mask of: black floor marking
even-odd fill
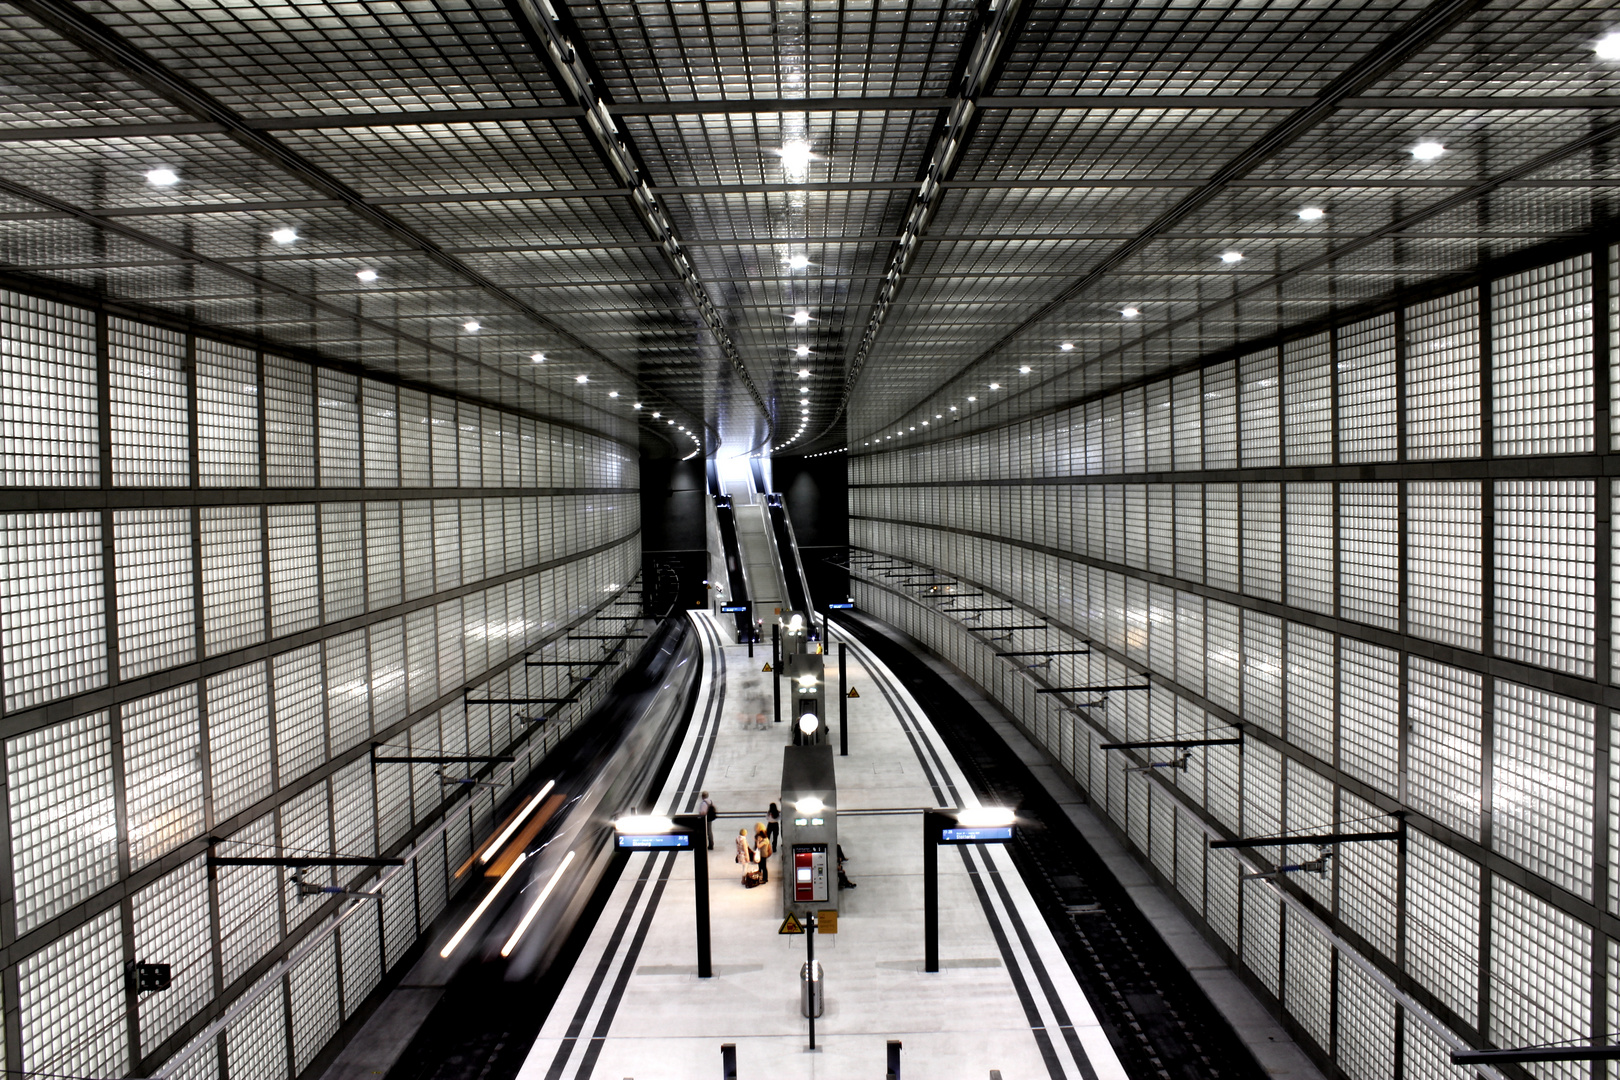
[[[1058,803],[979,712],[921,658],[924,647],[910,639],[890,639],[892,631],[841,618],[846,640],[858,638],[897,675],[934,722],[934,727],[982,801],[1018,807],[1021,829],[1006,849],[1056,939],[1128,1075],[1139,1080],[1262,1080],[1266,1075],[1250,1051],[1119,884]]]

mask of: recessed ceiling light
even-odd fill
[[[661,418],[661,412],[656,411],[651,415],[655,418]]]
[[[357,279],[363,283],[368,283],[375,282],[379,276],[377,270],[366,268],[356,272]]]
[[[807,310],[800,309],[793,315],[793,324],[799,326],[806,326],[810,320],[810,316]]]
[[[1141,313],[1139,309],[1133,306],[1129,306],[1121,309],[1121,317],[1128,319],[1133,319],[1139,317]]]
[[[585,374],[580,374],[576,376],[576,383],[584,384],[589,382],[589,377]]]
[[[1411,155],[1417,160],[1426,162],[1436,160],[1445,153],[1446,148],[1438,142],[1426,140],[1418,143],[1410,149]]]
[[[977,400],[976,396],[969,396],[966,400],[970,403],[976,402]]]
[[[801,254],[787,256],[786,262],[790,269],[803,269],[809,266],[809,261],[808,256]]]
[[[481,323],[477,320],[469,320],[463,324],[464,331],[470,333],[477,333],[481,328]]]
[[[1321,220],[1325,215],[1325,210],[1318,207],[1313,207],[1309,206],[1300,209],[1296,212],[1298,217],[1303,221],[1309,222]]]
[[[1031,373],[1032,369],[1029,365],[1022,365],[1019,369],[1020,374],[1027,374]]]
[[[665,421],[669,425],[674,427],[675,423],[671,418]]]
[[[994,382],[988,384],[988,388],[992,390],[997,390],[1001,388],[1001,384]]]
[[[618,391],[610,391],[608,395],[610,398],[617,399],[620,395]]]
[[[1060,351],[1066,352],[1074,350],[1074,345],[1070,342],[1064,342],[1059,345]]]
[[[943,414],[935,414],[935,419],[943,418]]]
[[[807,357],[811,351],[808,345],[801,344],[796,347],[795,354],[800,358]]]
[[[638,410],[643,410],[643,405],[639,402],[635,402],[633,405],[633,409]]]
[[[1222,253],[1219,257],[1222,262],[1226,264],[1234,264],[1242,260],[1244,257],[1241,253],[1235,250],[1229,250]]]
[[[807,175],[812,155],[809,143],[803,140],[790,140],[784,144],[778,152],[781,158],[784,174],[790,179],[802,179]]]
[[[290,227],[283,227],[270,232],[270,236],[273,241],[279,244],[285,245],[294,243],[299,238],[296,230]]]
[[[531,354],[530,358],[532,362],[538,364],[546,362],[546,355],[542,352],[536,352]]]
[[[803,379],[808,379],[811,375],[810,369],[799,369],[797,373],[798,378]]]
[[[1592,46],[1597,57],[1606,60],[1620,60],[1620,32],[1611,32],[1598,39]]]
[[[949,411],[954,412],[958,411],[958,407],[954,406],[954,405],[949,407]]]
[[[929,426],[929,421],[923,420],[920,425],[924,427]]]
[[[158,187],[168,187],[179,183],[179,175],[172,169],[161,167],[149,171],[144,175],[147,182]]]

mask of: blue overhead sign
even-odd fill
[[[1009,826],[973,827],[947,827],[942,830],[941,843],[969,843],[1006,841],[1012,839],[1013,827]]]
[[[843,603],[831,603],[827,605],[828,609],[833,610],[849,610],[855,607],[854,602],[847,602]]]
[[[617,846],[621,848],[638,849],[689,849],[691,845],[691,835],[684,833],[676,834],[619,834],[617,838]]]
[[[734,604],[730,605],[722,605],[720,609],[721,613],[746,613],[748,610],[748,605],[744,604]]]

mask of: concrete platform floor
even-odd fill
[[[941,850],[941,972],[923,973],[921,810],[934,805],[975,805],[976,799],[932,728],[896,679],[850,652],[849,681],[863,696],[849,702],[851,755],[838,759],[840,836],[857,889],[843,892],[838,934],[815,940],[826,978],[826,1010],[816,1025],[816,1050],[808,1050],[807,1025],[799,1010],[799,971],[807,949],[803,936],[781,936],[780,859],[773,859],[771,885],[743,889],[731,837],[762,820],[778,786],[786,723],[756,730],[741,718],[772,710],[770,676],[760,672],[768,647],[748,661],[745,647],[724,646],[709,615],[692,615],[709,645],[697,712],[657,809],[684,813],[706,789],[723,815],[716,824],[716,850],[709,854],[714,977],[696,977],[692,855],[685,853],[634,854],[524,1066],[520,1080],[719,1077],[722,1042],[736,1044],[740,1079],[881,1078],[887,1039],[902,1041],[903,1075],[938,1080],[984,1080],[996,1069],[1003,1078],[1115,1080],[1125,1074],[1012,863],[995,845]]]

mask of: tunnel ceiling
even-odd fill
[[[565,397],[569,408],[653,424],[683,452],[703,446],[807,452],[929,434],[921,426],[1035,407],[1083,385],[1096,390],[1606,221],[1619,125],[1620,25],[1608,5],[1442,1],[1068,4],[1059,0],[667,4],[475,0],[363,4],[13,0],[0,6],[0,263],[6,268],[526,408]]]

